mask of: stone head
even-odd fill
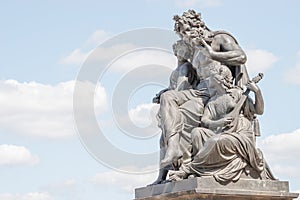
[[[227,66],[219,64],[219,65],[214,66],[214,68],[211,68],[211,72],[209,80],[209,87],[211,88],[215,88],[220,86],[225,89],[225,90],[230,89],[233,87],[233,77],[231,71]]]
[[[173,45],[173,50],[174,54],[178,59],[178,60],[182,61],[186,60],[187,61],[191,61],[193,54],[193,50],[191,46],[186,42],[184,40],[180,40],[178,41],[174,44]]]

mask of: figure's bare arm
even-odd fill
[[[226,65],[230,65],[235,66],[241,65],[245,63],[247,59],[245,53],[232,37],[226,34],[222,34],[215,36],[210,47],[204,40],[203,44],[207,49],[211,58],[212,59],[220,62]]]
[[[262,115],[264,111],[264,102],[262,94],[260,89],[255,83],[251,82],[246,85],[248,89],[249,89],[254,92],[255,96],[255,104],[254,102],[253,107],[252,109],[254,110],[252,110],[254,114]]]

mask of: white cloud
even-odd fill
[[[258,49],[254,49],[252,50],[248,50],[246,51],[247,57],[247,64],[246,62],[247,68],[248,68],[250,73],[253,73],[264,72],[272,67],[272,66],[278,59],[274,54],[265,50]]]
[[[222,4],[220,0],[176,0],[175,2],[178,7],[190,8],[193,7],[213,7],[220,6]]]
[[[21,146],[11,145],[6,144],[2,144],[1,146],[0,144],[0,166],[2,165],[6,165],[10,166],[15,165],[28,165],[35,164],[39,162],[39,160],[38,156],[34,155],[32,155],[30,151],[25,147]]]
[[[134,123],[138,126],[141,127],[145,127],[151,125],[154,121],[155,123],[153,124],[157,124],[156,121],[156,115],[158,111],[159,107],[159,104],[155,104],[151,103],[152,104],[141,104],[134,108],[129,110],[129,116],[133,122]]]
[[[79,65],[83,63],[95,47],[108,38],[111,34],[105,31],[101,30],[96,30],[96,31],[92,33],[88,39],[84,42],[83,47],[74,49],[70,54],[60,59],[59,63],[66,65]],[[85,49],[90,49],[88,50],[83,50]]]
[[[145,187],[147,185],[155,181],[157,173],[146,173],[141,175],[120,173],[120,172],[115,171],[111,170],[111,171],[104,172],[96,174],[94,177],[92,177],[90,181],[94,184],[101,187],[114,188],[121,191],[133,194],[135,188]],[[141,169],[135,169],[138,173]]]
[[[287,70],[287,71],[284,76],[284,80],[288,83],[298,85],[300,85],[300,77],[299,79],[300,75],[300,51],[297,53],[298,61],[294,67]]]
[[[258,141],[259,147],[260,145],[268,155],[270,155],[269,159],[275,160],[279,160],[283,159],[283,160],[287,159],[291,159],[296,157],[300,157],[300,129],[298,129],[290,133],[285,133],[276,135],[272,135]]]
[[[176,64],[176,57],[171,53],[158,49],[141,48],[135,44],[127,43],[116,43],[109,46],[101,46],[95,47],[110,36],[110,34],[102,30],[97,30],[89,37],[82,47],[79,47],[75,49],[68,55],[60,59],[59,63],[66,65],[78,65],[82,64],[86,61],[93,63],[102,64],[111,63],[110,68],[118,72],[127,72],[140,66],[143,65],[157,64],[170,67],[171,68],[175,68]]]
[[[73,92],[75,81],[62,82],[56,85],[46,85],[34,82],[25,83],[21,83],[14,80],[8,80],[4,81],[0,81],[0,103],[1,107],[0,114],[0,130],[3,132],[10,131],[32,136],[48,138],[67,138],[74,135],[73,108]],[[95,97],[95,109],[97,112],[101,112],[105,110],[107,106],[105,89],[100,86],[97,89]]]
[[[268,162],[270,162],[271,169],[274,171],[275,176],[284,177],[292,177],[299,173],[300,169],[300,163],[297,161],[295,159],[300,157],[300,128],[290,133],[285,133],[276,135],[272,135],[265,138],[261,140],[258,140],[258,145],[262,150]]]
[[[78,65],[83,63],[86,59],[90,53],[90,52],[83,53],[81,49],[80,48],[76,48],[76,49],[72,51],[69,55],[61,59],[60,62],[61,64],[70,65]]]
[[[77,48],[74,50],[67,56],[61,59],[60,62],[61,64],[72,65],[78,65],[83,64],[86,59],[90,61],[96,62],[111,61],[119,56],[125,52],[129,51],[138,47],[132,44],[117,44],[109,47],[98,47],[92,50],[91,50],[84,52],[81,48]]]
[[[34,192],[30,193],[24,194],[9,194],[11,193],[0,194],[0,200],[50,200],[52,199],[48,193]]]
[[[158,65],[170,68],[171,69],[175,69],[177,65],[177,61],[176,57],[172,54],[168,52],[162,50],[156,49],[149,49],[145,48],[147,49],[138,49],[127,54],[126,55],[119,58],[114,61],[111,66],[111,69],[118,72],[127,72],[132,70],[138,67],[146,65]],[[167,75],[165,79],[168,79]]]
[[[98,30],[91,34],[91,35],[84,43],[82,46],[75,49],[70,53],[66,56],[60,59],[59,63],[66,65],[78,65],[83,64],[85,60],[89,57],[89,60],[95,62],[110,61],[120,55],[127,51],[137,48],[135,45],[126,43],[115,44],[108,47],[96,47],[111,36],[111,34],[102,30]]]
[[[91,35],[86,41],[84,46],[88,46],[93,48],[101,43],[107,39],[111,36],[111,34],[105,31],[101,30],[96,30],[96,31],[91,34]]]
[[[82,46],[75,49],[68,55],[60,59],[59,63],[66,65],[78,65],[83,64],[86,59],[90,56],[90,60],[99,62],[104,61],[109,61],[122,54],[122,53],[135,48],[137,47],[131,44],[116,44],[109,47],[96,47],[111,36],[111,34],[106,32],[102,30],[97,30],[86,40]]]
[[[111,61],[124,53],[135,49],[139,47],[138,46],[128,43],[124,43],[122,44],[116,44],[109,47],[97,47],[92,53],[90,59],[95,62]]]

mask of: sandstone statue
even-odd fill
[[[219,182],[237,181],[242,175],[263,179],[275,179],[263,157],[262,153],[255,145],[255,139],[256,135],[253,126],[256,115],[261,115],[264,109],[264,105],[261,91],[255,82],[262,78],[261,75],[254,80],[250,80],[245,66],[246,54],[232,35],[225,31],[213,31],[208,28],[201,18],[201,14],[190,9],[181,16],[174,16],[175,25],[174,29],[180,38],[173,47],[175,55],[178,59],[178,66],[170,76],[170,85],[167,89],[162,90],[152,101],[161,105],[157,116],[162,133],[160,144],[161,151],[160,170],[158,178],[153,184],[165,183],[167,174],[169,171],[170,181],[174,181],[188,178],[190,176],[213,176]],[[251,90],[255,96],[255,102],[248,95]]]

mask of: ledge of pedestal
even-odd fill
[[[225,200],[257,199],[287,200],[291,200],[297,198],[299,194],[297,193],[289,193],[289,185],[287,181],[262,180],[248,179],[241,179],[238,181],[223,185],[215,181],[214,177],[198,177],[196,178],[188,179],[180,181],[161,184],[139,188],[135,190],[135,200],[165,200],[163,199],[182,200],[194,199],[201,200]]]

